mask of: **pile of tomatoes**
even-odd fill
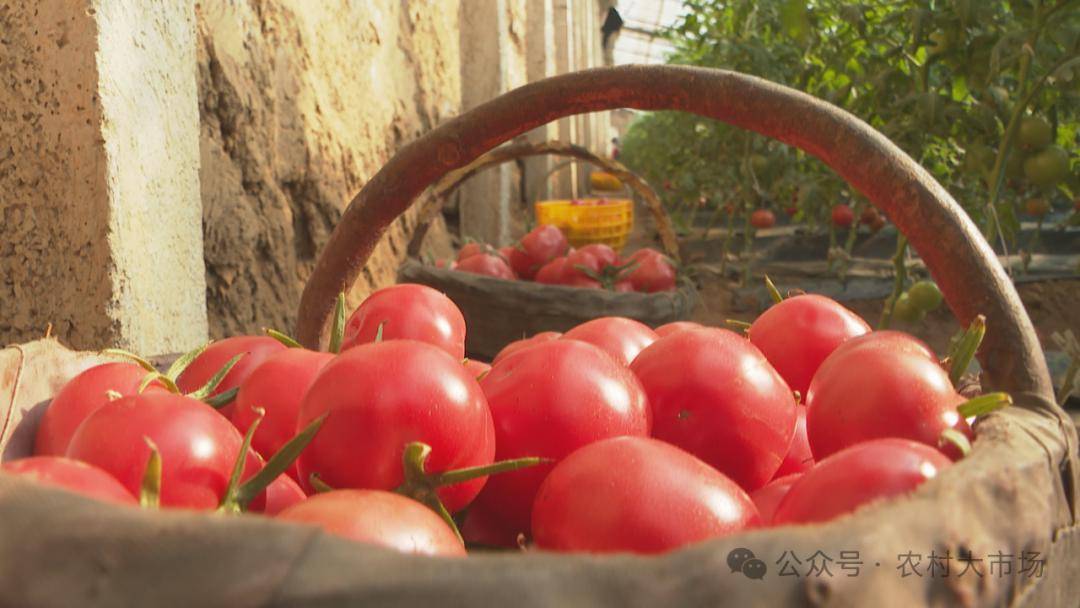
[[[497,249],[481,243],[468,243],[459,250],[456,261],[437,263],[440,267],[510,280],[533,281],[537,283],[626,292],[633,291],[649,293],[675,290],[677,275],[673,261],[653,248],[643,248],[623,259],[608,245],[599,243],[587,245],[576,249],[570,246],[564,234],[556,226],[540,225],[528,233],[514,245]]]
[[[74,377],[56,394],[38,426],[34,456],[4,464],[2,469],[105,501],[150,507],[216,510],[224,516],[244,511],[315,526],[348,539],[426,555],[464,556],[467,547],[532,547],[553,551],[658,553],[755,527],[827,521],[870,502],[910,491],[963,455],[975,412],[954,387],[948,372],[924,343],[898,331],[876,331],[834,300],[811,294],[780,299],[742,333],[682,321],[653,329],[629,318],[597,318],[562,334],[548,332],[509,344],[490,364],[465,359],[466,322],[452,300],[429,287],[403,283],[373,293],[346,320],[342,297],[328,352],[307,350],[281,334],[227,338],[184,356],[163,373],[137,358],[98,365]],[[527,269],[546,261],[531,257]]]

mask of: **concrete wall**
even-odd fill
[[[204,339],[272,327],[291,329],[302,287],[321,248],[348,201],[399,147],[444,120],[530,80],[602,63],[598,28],[607,0],[173,0],[140,3],[111,0],[53,0],[0,2],[0,274],[0,343],[39,337],[49,322],[63,341],[86,348],[117,344],[149,353],[182,350]],[[519,235],[522,202],[534,192],[563,197],[581,186],[585,172],[559,173],[554,181],[544,180],[553,160],[541,159],[484,173],[461,189],[463,232],[502,244]],[[354,302],[375,288],[392,283],[416,219],[408,214],[387,235],[350,295]],[[606,152],[593,117],[569,118],[527,135],[535,139],[561,138]],[[447,230],[440,225],[429,232],[428,243],[439,254],[449,253]]]
[[[0,339],[6,343],[39,338],[49,324],[68,344],[88,348],[112,344],[142,351],[166,352],[187,349],[206,339],[207,331],[198,184],[198,120],[195,80],[194,10],[190,0],[165,0],[146,4],[80,0],[43,0],[39,2],[5,2],[0,7],[0,184]]]

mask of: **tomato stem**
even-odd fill
[[[226,364],[211,377],[202,387],[191,393],[187,396],[200,400],[205,400],[218,387],[225,377],[232,369],[247,353],[239,353],[226,362]]]
[[[331,329],[330,340],[328,347],[328,351],[335,354],[340,352],[343,339],[345,320],[345,296],[344,292],[339,292],[336,304],[333,324]]]
[[[985,316],[977,315],[964,333],[949,352],[947,358],[950,362],[949,367],[949,377],[955,387],[968,368],[984,338],[986,331]]]
[[[161,486],[162,464],[160,453],[154,441],[145,435],[143,440],[151,450],[143,475],[140,488],[140,505],[145,508],[155,509],[159,507]]]
[[[261,493],[293,464],[318,433],[329,414],[327,413],[313,420],[269,458],[261,470],[240,486],[236,493],[236,499],[241,509],[246,509],[248,504]]]
[[[207,404],[216,409],[220,409],[233,402],[238,394],[239,387],[233,387],[233,388],[213,396],[208,397],[202,401]]]
[[[140,383],[138,390],[140,394],[151,384],[156,381],[160,382],[166,389],[175,394],[180,394],[181,392],[173,379],[155,370],[146,374]]]
[[[237,497],[237,490],[245,467],[253,436],[266,414],[264,408],[254,408],[256,417],[245,433],[241,446],[234,463],[228,483],[220,504],[218,510],[227,513],[239,513],[241,509]]]
[[[101,351],[102,354],[117,356],[131,360],[139,365],[149,372],[156,372],[157,370],[152,363],[136,354],[122,349],[110,348]]]
[[[948,428],[941,432],[938,442],[938,447],[943,448],[951,444],[959,451],[962,457],[966,457],[970,452],[972,448],[970,441],[963,433],[953,428]]]
[[[764,278],[765,284],[770,296],[775,304],[780,304],[784,299],[774,283],[768,275],[766,274]]]
[[[174,381],[191,363],[196,358],[204,352],[211,343],[208,342],[185,353],[175,360],[169,367],[165,374]]]
[[[264,328],[263,330],[268,336],[273,338],[288,348],[302,348],[302,345],[289,335],[272,328]]]
[[[967,418],[975,416],[981,416],[1014,404],[1011,396],[1003,392],[996,392],[979,396],[971,399],[963,403],[957,407],[957,411],[962,417]]]
[[[500,461],[487,465],[457,469],[438,474],[431,477],[432,482],[438,487],[466,482],[478,478],[508,472],[552,462],[553,459],[538,457],[523,457],[525,458],[512,459]]]
[[[308,481],[316,493],[324,493],[333,491],[334,489],[321,479],[321,478],[318,474],[313,472],[308,477]]]

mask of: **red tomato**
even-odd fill
[[[463,364],[468,372],[475,378],[479,378],[490,370],[491,365],[483,362],[472,359],[466,359]]]
[[[405,553],[438,556],[462,557],[466,555],[464,547],[446,523],[433,511],[419,502],[392,492],[372,490],[337,490],[313,496],[280,512],[277,516],[279,520],[318,525],[329,533],[358,542],[383,546]]]
[[[310,473],[317,473],[330,487],[393,490],[403,482],[402,455],[406,444],[417,440],[433,448],[427,463],[429,473],[490,464],[495,451],[491,414],[479,385],[458,359],[451,358],[436,347],[412,340],[395,340],[358,346],[336,357],[321,372],[302,400],[298,424],[299,429],[326,413],[330,415],[298,461],[301,484],[306,490]],[[483,486],[485,478],[440,488],[439,495],[448,509],[457,512],[471,501]]]
[[[530,456],[539,456],[558,460],[580,447],[604,438],[625,435],[645,436],[649,433],[651,414],[641,385],[631,372],[595,346],[574,340],[550,340],[520,351],[497,362],[481,382],[495,422],[496,455],[499,460]],[[540,484],[551,469],[550,463],[492,477],[476,502],[500,517],[513,532],[528,532],[533,499]]]
[[[603,260],[594,253],[585,248],[581,248],[567,256],[567,260],[563,267],[561,283],[581,287],[591,287],[600,288],[600,283],[591,277],[590,274],[598,276],[602,273],[605,264]]]
[[[942,431],[948,428],[964,429],[956,406],[964,400],[955,391],[945,370],[935,361],[920,353],[885,347],[879,338],[878,343],[854,344],[852,348],[839,349],[823,363],[811,383],[807,396],[807,432],[813,455],[819,460],[857,443],[879,438],[901,437],[936,447]]]
[[[593,243],[581,247],[577,252],[585,252],[594,256],[600,263],[600,269],[610,266],[614,266],[618,264],[618,254],[608,245],[600,243]]]
[[[549,225],[540,225],[525,235],[511,253],[509,262],[515,273],[523,279],[533,279],[539,269],[552,260],[566,253],[568,245],[566,238],[557,227]]]
[[[466,272],[498,278],[510,280],[515,280],[516,277],[508,264],[500,256],[489,254],[476,254],[460,262],[457,267],[458,271]]]
[[[695,329],[706,327],[696,322],[682,321],[677,321],[662,325],[654,330],[659,337],[665,337],[673,333],[686,329]]]
[[[831,211],[831,219],[834,225],[841,228],[849,228],[852,224],[854,220],[854,214],[852,210],[848,205],[842,204],[836,204]]]
[[[658,252],[643,254],[636,258],[631,258],[638,263],[630,271],[628,278],[636,291],[650,293],[674,290],[676,282],[676,271],[670,260]]]
[[[639,352],[658,339],[657,333],[644,324],[632,319],[621,317],[602,317],[580,324],[564,334],[561,339],[573,339],[593,344],[610,355],[623,365],[629,365]]]
[[[229,421],[208,405],[192,398],[163,391],[155,391],[116,400],[104,405],[86,419],[72,437],[67,456],[95,465],[116,477],[134,496],[140,492],[141,483],[150,454],[150,447],[143,441],[146,436],[156,444],[162,460],[161,505],[199,509],[212,509],[217,507],[225,490],[242,443],[242,437]]]
[[[818,295],[808,294],[788,298],[772,306],[757,318],[748,330],[748,338],[760,350],[793,390],[798,391],[804,398],[814,374],[823,361],[846,340],[871,332],[868,324],[857,315],[830,298]]]
[[[138,504],[135,496],[114,477],[100,468],[80,461],[58,456],[39,456],[10,461],[0,465],[0,471],[35,481],[42,484],[70,491],[97,500],[118,504]]]
[[[761,488],[751,493],[750,497],[757,508],[760,516],[762,525],[768,526],[772,523],[775,512],[780,503],[787,494],[793,484],[802,477],[803,473],[795,473],[780,477],[777,477]]]
[[[555,466],[539,488],[532,513],[532,528],[537,547],[559,551],[662,553],[694,543],[734,533],[759,524],[759,515],[751,499],[737,484],[694,456],[676,447],[657,440],[643,437],[617,437],[589,444],[571,453]]]
[[[630,368],[642,382],[653,412],[653,436],[687,450],[733,479],[748,491],[753,491],[771,480],[787,454],[795,430],[797,406],[790,389],[757,348],[744,338],[728,330],[704,328],[676,332],[656,341],[637,356]]]
[[[614,287],[614,291],[618,293],[629,293],[635,291],[632,283],[628,280],[623,280],[615,283]]]
[[[231,417],[231,421],[241,433],[245,433],[258,416],[255,408],[262,408],[265,414],[252,439],[251,447],[263,458],[269,459],[296,434],[299,409],[302,398],[322,368],[334,358],[333,354],[298,348],[292,348],[273,355],[256,368],[240,385]],[[297,479],[295,463],[287,472]]]
[[[508,264],[514,248],[513,246],[506,246],[498,249],[498,255]]]
[[[797,420],[794,435],[786,456],[780,467],[774,475],[775,479],[806,471],[814,465],[814,457],[809,444],[806,428],[806,408],[800,405],[797,409]]]
[[[785,207],[785,213],[790,217],[794,217],[798,212],[798,207],[795,205],[792,205]]]
[[[864,335],[848,340],[834,351],[836,354],[845,353],[859,349],[875,349],[901,352],[921,356],[933,361],[937,361],[935,353],[922,341],[908,333],[892,330],[877,330]]]
[[[759,229],[765,229],[770,228],[776,224],[776,218],[772,211],[765,209],[756,209],[751,215],[750,222],[753,227]]]
[[[283,473],[267,486],[265,494],[265,502],[260,511],[263,515],[272,516],[277,515],[282,511],[307,499],[306,495],[296,481]]]
[[[545,264],[535,275],[535,282],[545,284],[561,284],[567,258],[565,257],[558,257]]]
[[[148,372],[136,363],[114,362],[95,366],[84,371],[67,382],[54,397],[45,411],[37,430],[33,454],[41,456],[61,456],[65,454],[71,437],[79,426],[88,416],[111,400],[110,391],[126,396],[136,394],[140,384]]]
[[[383,340],[411,339],[431,344],[442,349],[459,362],[465,357],[465,345],[466,324],[460,309],[444,294],[427,286],[416,284],[400,284],[378,290],[365,299],[349,318],[346,324],[342,346],[342,352],[358,345],[375,341],[381,324]]]
[[[851,511],[868,502],[910,492],[943,469],[951,465],[951,461],[937,450],[905,439],[888,438],[869,441],[854,445],[822,460],[812,469],[795,482],[777,508],[773,520],[774,524],[809,523],[827,521]]]
[[[558,332],[550,331],[547,331],[536,334],[529,338],[525,338],[510,343],[503,348],[496,356],[493,361],[492,365],[496,364],[503,359],[515,352],[533,345],[559,338],[564,334]]]
[[[459,263],[475,255],[486,253],[489,247],[484,244],[475,242],[471,242],[462,246],[458,253],[457,260]]]
[[[252,371],[273,354],[286,350],[285,346],[275,339],[267,336],[237,336],[214,342],[201,353],[177,378],[176,383],[182,392],[189,393],[199,389],[231,359],[238,354],[245,353],[210,395],[216,395],[239,386]],[[229,404],[220,410],[225,417],[230,417],[235,404]]]

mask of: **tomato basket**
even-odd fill
[[[535,213],[537,223],[557,226],[563,231],[571,245],[578,247],[594,243],[606,244],[618,251],[624,247],[633,227],[634,217],[632,200],[626,199],[609,199],[583,198],[585,199],[541,201],[535,203]]]
[[[1011,392],[1016,405],[979,420],[973,452],[904,498],[874,504],[829,523],[748,531],[659,556],[480,553],[465,559],[422,558],[351,543],[314,530],[259,518],[114,508],[8,477],[0,478],[0,602],[5,605],[384,605],[825,606],[903,605],[1074,606],[1080,594],[1080,482],[1076,430],[1067,414],[1054,403],[1049,375],[1033,328],[1003,267],[963,210],[925,170],[877,131],[839,108],[784,86],[730,71],[678,66],[623,66],[572,73],[529,84],[444,123],[399,151],[363,188],[340,219],[308,282],[299,307],[298,337],[309,348],[320,345],[338,293],[351,285],[386,228],[439,178],[462,169],[496,145],[559,117],[621,107],[692,112],[770,136],[818,156],[890,217],[919,252],[962,325],[983,313],[989,328],[980,354],[984,388]],[[22,455],[40,409],[60,384],[101,356],[67,351],[46,340],[0,351],[0,439],[5,459]],[[896,555],[949,554],[957,571],[959,556],[979,556],[981,576],[900,576]],[[776,562],[785,555],[810,556],[860,556],[855,576],[833,564],[830,575],[782,576]],[[751,580],[728,567],[727,556],[736,549],[751,550],[769,565],[768,580]],[[992,555],[1039,556],[1039,576],[994,573],[986,560]]]

